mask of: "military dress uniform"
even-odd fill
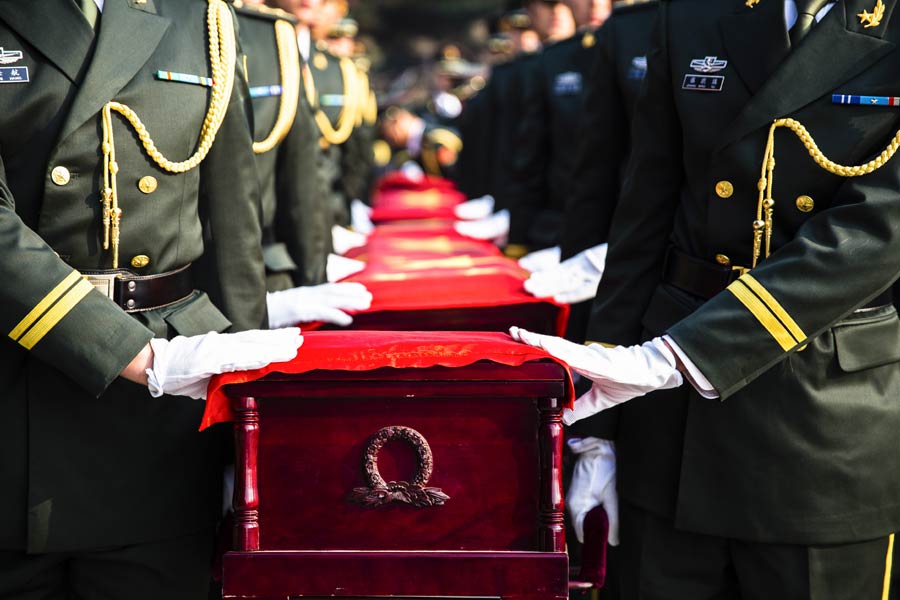
[[[268,291],[277,291],[299,286],[324,284],[327,258],[331,248],[331,218],[318,171],[318,133],[301,74],[301,62],[295,34],[296,19],[284,11],[265,7],[246,6],[236,1],[235,6],[239,19],[241,45],[247,60],[247,72],[254,119],[254,149],[262,194],[264,255]]]
[[[900,160],[848,171],[815,156],[778,119],[789,116],[805,126],[824,155],[842,165],[860,165],[879,155],[900,127],[898,112],[877,105],[877,98],[892,95],[897,79],[895,48],[900,32],[894,1],[840,0],[804,38],[790,43],[782,1],[663,0],[644,87],[636,109],[632,156],[612,226],[606,270],[598,290],[588,338],[615,344],[631,344],[666,333],[719,393],[721,400],[703,398],[690,386],[649,394],[605,415],[615,426],[620,497],[640,515],[621,531],[639,536],[641,561],[636,576],[642,597],[845,598],[882,597],[892,533],[900,526],[900,352],[900,323],[886,291],[900,273],[897,190],[900,185]]]
[[[630,126],[636,99],[646,73],[646,55],[656,11],[655,0],[636,2],[620,2],[615,5],[612,15],[596,33],[595,42],[591,47],[590,67],[586,75],[581,121],[573,126],[579,135],[570,175],[570,190],[563,199],[564,206],[559,244],[563,261],[598,244],[607,242],[612,215],[618,200],[624,166],[630,147]],[[572,305],[566,333],[567,339],[580,343],[584,341],[592,302],[588,301]]]
[[[525,245],[529,251],[559,245],[565,204],[572,193],[572,175],[578,139],[576,133],[583,129],[582,112],[584,101],[585,81],[596,44],[596,34],[592,31],[586,31],[547,47],[538,57],[534,74],[524,82],[521,119],[515,131],[515,142],[511,147],[513,175],[510,182],[515,208],[510,215],[509,244]]]
[[[215,430],[197,433],[204,405],[188,398],[151,398],[145,388],[116,377],[152,338],[264,327],[265,303],[258,193],[245,105],[247,91],[237,67],[232,13],[225,3],[194,0],[106,0],[96,31],[71,0],[0,1],[0,45],[3,49],[0,90],[0,274],[0,323],[7,335],[0,349],[0,404],[7,430],[0,438],[0,597],[93,597],[102,588],[107,597],[152,598],[196,597],[207,588],[211,532],[221,509],[222,436]],[[156,151],[148,153],[131,120],[138,118]],[[210,6],[216,27],[206,31]]]

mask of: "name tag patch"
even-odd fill
[[[190,74],[159,70],[155,75],[156,79],[203,86],[206,87],[213,87],[214,83],[212,78],[191,74]]]
[[[0,67],[0,83],[24,83],[30,81],[28,67]]]
[[[251,98],[257,98],[278,96],[282,96],[282,87],[279,85],[272,85],[268,86],[261,86],[251,87],[249,91]]]
[[[900,97],[875,96],[861,95],[837,94],[832,94],[832,104],[856,105],[875,106],[900,106]]]
[[[710,92],[721,92],[724,85],[725,77],[717,75],[703,75],[685,74],[682,87],[683,90]]]
[[[576,72],[568,72],[557,75],[554,82],[554,94],[558,95],[577,94],[581,92],[582,88],[582,78],[580,73]]]

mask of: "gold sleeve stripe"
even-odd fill
[[[37,323],[28,333],[18,341],[26,349],[30,350],[54,327],[89,293],[95,288],[86,280],[82,279],[79,283],[69,290]]]
[[[55,287],[39,302],[34,307],[17,325],[9,334],[9,337],[17,341],[34,323],[43,314],[59,299],[61,295],[83,277],[77,271],[73,271],[61,282]]]
[[[752,293],[739,279],[726,288],[742,303],[773,337],[785,352],[791,350],[797,342],[782,324],[768,309],[757,296]]]
[[[789,314],[775,298],[750,274],[746,273],[739,279],[748,287],[764,302],[775,316],[779,319],[798,342],[805,340],[807,336]]]
[[[895,538],[895,534],[891,533],[889,537],[885,563],[885,569],[882,600],[888,600],[889,596],[892,570],[892,557]]]

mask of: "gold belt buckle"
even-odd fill
[[[93,274],[83,275],[83,278],[93,285],[96,290],[105,295],[111,300],[115,300],[114,296],[115,292],[115,280],[121,276],[121,275],[117,273],[111,274]]]

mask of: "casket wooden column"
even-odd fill
[[[224,556],[223,588],[225,598],[285,599],[292,597],[481,597],[561,600],[567,596],[567,561],[563,521],[561,404],[565,391],[564,371],[552,362],[535,362],[515,368],[480,362],[463,368],[385,369],[369,372],[314,372],[301,375],[271,375],[263,380],[228,388],[235,414],[236,466],[234,550]]]

